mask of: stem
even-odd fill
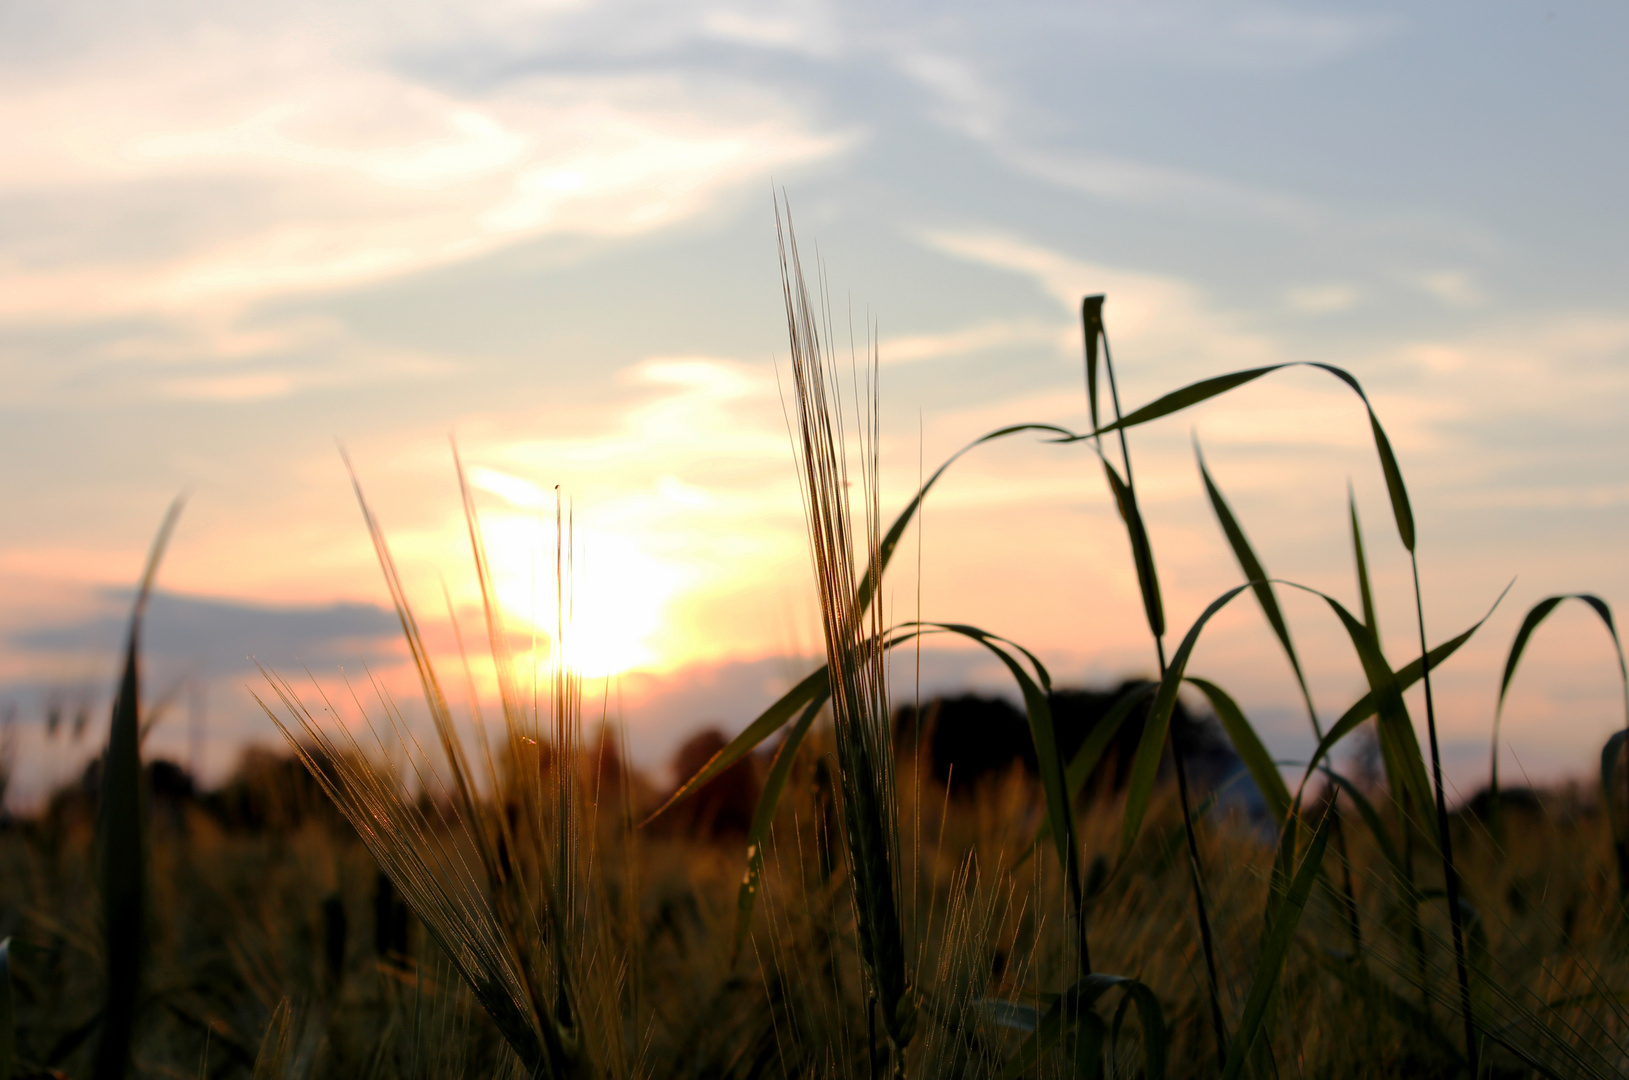
[[[1453,858],[1441,766],[1430,674],[1429,651],[1426,641],[1417,557],[1411,549],[1410,554],[1421,648],[1422,676],[1426,704],[1428,731],[1432,762],[1437,821],[1459,988],[1461,1009],[1465,1030],[1467,1059],[1473,1076],[1480,1076],[1479,1055],[1470,992],[1469,973],[1464,944],[1464,933],[1460,908],[1460,884]]]
[[[1225,1066],[1228,1055],[1228,1037],[1221,1009],[1219,987],[1212,930],[1203,889],[1203,868],[1192,815],[1190,794],[1183,753],[1173,725],[1170,734],[1170,742],[1177,780],[1180,805],[1183,818],[1189,861],[1190,875],[1207,972],[1211,1017],[1218,1043],[1219,1056]],[[1167,666],[1162,641],[1156,638],[1162,680]]]
[[[1203,868],[1198,846],[1184,758],[1172,727],[1170,737],[1189,859],[1190,876],[1207,973],[1211,1016],[1217,1038],[1219,1057],[1225,1069],[1228,1053],[1228,1037],[1220,1003],[1220,994],[1213,936],[1203,886]],[[1163,642],[1163,617],[1155,583],[1152,587],[1154,600],[1147,612],[1156,648],[1161,680],[1166,676],[1167,664]],[[1105,366],[1116,423],[1123,418],[1106,330],[1099,319],[1095,332],[1101,334]],[[1125,476],[1125,484],[1132,507],[1136,505],[1134,482],[1126,429],[1120,426],[1118,433]],[[1088,354],[1093,328],[1089,321],[1084,330],[1088,336]],[[1148,553],[1149,571],[1152,575],[1153,559],[1150,541]],[[1101,454],[1101,438],[1096,441]],[[1139,578],[1144,569],[1139,563]],[[1080,934],[1084,942],[1084,925]]]

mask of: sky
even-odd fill
[[[1446,769],[1464,793],[1484,782],[1499,672],[1522,612],[1546,594],[1586,590],[1628,604],[1629,388],[1629,144],[1622,138],[1629,14],[1615,4],[905,3],[239,2],[15,0],[0,15],[0,697],[19,806],[75,772],[103,734],[129,592],[169,500],[189,499],[160,576],[147,642],[153,752],[221,777],[246,743],[275,741],[257,661],[315,692],[377,682],[407,702],[414,688],[341,450],[348,455],[448,677],[458,677],[448,611],[474,642],[483,636],[452,446],[471,480],[510,630],[528,663],[548,656],[557,496],[572,518],[576,654],[591,675],[587,711],[623,722],[635,761],[656,766],[700,723],[738,729],[810,666],[819,645],[802,513],[775,365],[787,357],[772,195],[784,191],[804,254],[822,265],[843,350],[874,326],[880,359],[883,512],[902,507],[922,474],[984,431],[1023,420],[1085,426],[1078,302],[1100,292],[1127,407],[1207,375],[1288,359],[1339,363],[1361,380],[1394,442],[1414,500],[1427,631],[1434,642],[1472,625],[1515,580],[1491,619],[1436,680]],[[1411,583],[1359,402],[1325,374],[1296,368],[1133,433],[1130,440],[1174,641],[1240,574],[1206,504],[1193,456],[1196,439],[1270,571],[1356,603],[1345,500],[1351,483],[1374,564],[1382,633],[1394,664],[1417,654]],[[1124,535],[1089,450],[1018,438],[968,455],[936,490],[883,590],[890,617],[972,622],[1034,648],[1062,683],[1105,682],[1155,669]],[[1505,773],[1544,782],[1583,774],[1625,709],[1610,639],[1580,604],[1545,624],[1512,687],[1502,734]],[[1285,760],[1312,746],[1287,664],[1247,599],[1223,612],[1195,650],[1193,669],[1228,686]],[[1361,671],[1327,609],[1302,594],[1284,599],[1320,712],[1334,717],[1363,690]],[[973,687],[1011,693],[989,660],[937,642],[902,662],[895,695]]]

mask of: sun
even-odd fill
[[[650,553],[634,537],[594,528],[575,529],[565,589],[563,619],[557,603],[554,523],[537,515],[504,511],[482,515],[481,525],[498,601],[511,634],[537,635],[540,649],[551,648],[558,629],[567,663],[581,676],[600,679],[662,662],[656,641],[664,627],[666,608],[685,583],[685,570]]]

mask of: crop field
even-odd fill
[[[602,727],[561,647],[538,692],[517,673],[469,488],[463,505],[487,623],[460,671],[434,662],[360,483],[356,488],[433,726],[418,731],[381,691],[360,728],[338,725],[315,692],[268,670],[258,697],[286,737],[287,755],[251,754],[224,788],[199,794],[173,766],[142,760],[141,619],[180,506],[164,520],[137,595],[105,752],[78,783],[0,836],[0,1076],[337,1078],[1164,1077],[1610,1077],[1629,1071],[1629,815],[1621,731],[1602,747],[1598,779],[1557,790],[1501,789],[1496,758],[1485,791],[1457,808],[1445,797],[1431,677],[1483,624],[1428,642],[1416,565],[1413,626],[1392,627],[1383,652],[1359,519],[1352,507],[1349,596],[1316,595],[1343,628],[1368,689],[1331,723],[1314,709],[1279,597],[1302,586],[1273,578],[1208,470],[1204,487],[1240,576],[1190,627],[1166,624],[1156,551],[1142,523],[1129,434],[1293,364],[1220,374],[1123,410],[1099,296],[1081,305],[1090,431],[1027,423],[981,435],[932,474],[903,510],[880,505],[875,355],[837,359],[823,292],[807,281],[788,217],[778,220],[791,361],[782,378],[818,596],[825,662],[735,736],[706,749],[675,792],[659,792],[632,768],[614,730]],[[1158,678],[1123,684],[1086,716],[1023,644],[962,623],[885,622],[878,597],[887,567],[936,481],[978,445],[1013,437],[1072,443],[1100,464],[1119,511]],[[1228,604],[1259,609],[1298,682],[1317,749],[1301,762],[1276,762],[1227,688],[1187,670],[1195,646]],[[899,709],[887,690],[890,653],[946,634],[990,652],[1011,676],[1023,753],[996,752],[996,728],[964,723],[954,756],[943,750],[954,702]],[[1357,378],[1316,363],[1365,412],[1392,513],[1382,524],[1412,557],[1417,539],[1405,475]],[[1527,644],[1562,603],[1588,606],[1616,646],[1612,608],[1591,594],[1542,601],[1509,644],[1499,699],[1518,676]],[[562,611],[572,594],[570,524],[562,519],[552,569]],[[473,664],[496,673],[496,705],[475,706]],[[1355,746],[1370,768],[1342,774]],[[1423,689],[1424,716],[1404,700]]]

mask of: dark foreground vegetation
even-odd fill
[[[142,767],[138,631],[175,510],[165,521],[139,591],[106,751],[85,784],[0,839],[0,1074],[86,1077],[794,1077],[1612,1077],[1629,1071],[1629,817],[1622,731],[1602,747],[1600,782],[1553,792],[1500,790],[1495,752],[1487,790],[1459,809],[1444,797],[1431,677],[1483,624],[1429,645],[1417,568],[1400,666],[1383,651],[1357,513],[1350,517],[1355,603],[1315,592],[1344,631],[1369,690],[1334,719],[1314,710],[1278,592],[1300,586],[1272,579],[1200,457],[1207,496],[1243,578],[1185,629],[1167,628],[1153,546],[1138,509],[1128,432],[1292,366],[1340,380],[1368,421],[1398,540],[1413,562],[1418,539],[1402,470],[1356,378],[1326,364],[1278,365],[1208,378],[1122,414],[1098,296],[1082,304],[1090,431],[1023,423],[978,438],[938,470],[886,530],[879,506],[875,383],[833,364],[824,311],[812,301],[790,236],[781,251],[791,349],[789,412],[819,595],[826,661],[735,736],[690,744],[679,790],[655,799],[604,733],[585,741],[580,681],[557,646],[546,691],[517,679],[468,487],[464,507],[487,620],[482,674],[496,683],[497,706],[453,708],[446,688],[477,683],[436,669],[366,500],[361,507],[420,679],[432,729],[409,732],[387,696],[360,730],[324,722],[322,700],[268,672],[263,704],[296,757],[255,756],[225,790],[199,798],[174,768]],[[986,442],[1026,434],[1096,459],[1119,510],[1142,598],[1155,677],[1098,694],[1054,688],[1044,664],[1015,641],[956,622],[885,625],[872,598],[921,501],[959,457]],[[1316,751],[1283,773],[1227,689],[1187,668],[1195,645],[1218,610],[1248,594],[1272,628],[1305,700]],[[887,653],[931,634],[952,634],[992,653],[1011,675],[1022,708],[965,697],[897,711],[887,699]],[[1547,598],[1528,612],[1507,656],[1500,701],[1542,620],[1569,598],[1591,607],[1617,644],[1611,608],[1584,594]],[[555,558],[558,609],[571,608],[564,537]],[[1411,716],[1403,691],[1423,691],[1424,717]]]
[[[163,762],[150,765],[148,963],[136,1010],[130,1076],[249,1077],[266,1041],[288,1077],[524,1076],[499,1032],[368,851],[297,759],[257,752],[221,790],[195,796]],[[626,829],[628,799],[649,800],[652,786],[619,770],[585,775],[598,810],[585,836],[598,888],[616,902],[615,945],[636,964],[617,981],[640,1008],[627,1075],[707,1078],[870,1074],[865,986],[854,948],[826,732],[815,732],[783,795],[754,932],[732,964],[744,832],[767,766],[757,755],[742,759],[706,818]],[[1030,847],[1042,820],[1040,787],[1020,762],[949,791],[934,776],[932,705],[927,707],[921,763],[902,753],[906,913],[937,946],[923,967],[932,1008],[975,1010],[959,1047],[918,1032],[933,1059],[960,1067],[921,1075],[998,1075],[1027,1037],[1022,1009],[1007,1016],[992,1001],[1044,1010],[1048,990],[1071,977],[1067,927],[1047,915],[1065,900],[1056,866]],[[1524,998],[1529,1023],[1546,1022],[1609,1070],[1627,1034],[1614,988],[1629,984],[1629,932],[1619,903],[1607,821],[1590,792],[1506,792],[1499,841],[1492,836],[1485,793],[1450,824],[1478,921],[1478,968]],[[1421,926],[1428,948],[1425,980],[1414,967],[1392,867],[1363,827],[1346,829],[1362,964],[1339,889],[1314,895],[1285,965],[1270,1056],[1283,1076],[1454,1075],[1464,1070],[1447,993],[1453,982],[1446,919],[1427,909]],[[0,929],[10,936],[17,1076],[92,1076],[107,976],[95,858],[95,791],[76,784],[33,819],[11,821],[0,835]],[[1216,1074],[1174,782],[1164,784],[1129,863],[1097,886],[1090,900],[1095,960],[1107,970],[1135,971],[1162,1002],[1172,1076]],[[1223,972],[1248,972],[1256,952],[1275,844],[1242,802],[1206,814],[1200,838]],[[1106,775],[1079,813],[1085,850],[1112,850],[1124,799]],[[1125,1038],[1119,1075],[1144,1075],[1136,1038]],[[1422,859],[1416,887],[1429,896],[1442,888]],[[1223,988],[1232,1009],[1249,989],[1235,974]],[[1069,1062],[1049,1059],[1031,1072],[1072,1076]],[[1527,1075],[1515,1060],[1502,1060],[1493,1075]]]

